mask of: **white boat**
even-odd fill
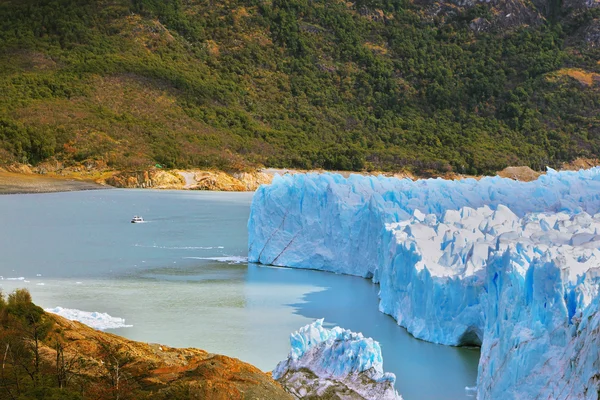
[[[140,216],[134,216],[131,221],[131,223],[143,223],[144,221],[142,217]]]

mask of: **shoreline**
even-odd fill
[[[26,194],[49,193],[77,191],[110,189],[110,186],[102,185],[93,181],[79,180],[72,178],[50,177],[38,174],[29,174],[0,171],[0,195]]]
[[[444,175],[418,176],[406,172],[314,170],[304,170],[277,168],[264,168],[249,172],[227,172],[220,170],[186,169],[188,170],[174,169],[170,170],[151,168],[133,171],[101,170],[94,168],[85,171],[80,168],[52,170],[34,168],[21,164],[14,164],[6,169],[0,168],[0,195],[47,193],[117,188],[128,189],[188,190],[246,192],[254,192],[261,184],[270,184],[276,175],[307,173],[335,173],[347,177],[352,174],[371,176],[383,176],[415,180],[419,179],[438,178],[449,180],[480,179],[485,176],[474,176],[450,173]],[[545,174],[523,166],[511,166],[490,176],[498,176],[526,182],[534,180]],[[598,165],[598,160],[578,159],[569,164],[564,164],[560,170],[573,170],[588,169]]]

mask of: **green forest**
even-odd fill
[[[98,159],[114,169],[137,169],[159,164],[169,168],[197,167],[242,170],[261,166],[311,169],[370,170],[478,174],[492,173],[510,165],[527,165],[538,170],[580,157],[596,157],[600,152],[600,47],[592,45],[582,37],[582,27],[599,22],[600,9],[553,8],[550,14],[510,25],[499,22],[502,2],[494,8],[485,3],[470,7],[446,6],[438,14],[430,11],[441,3],[421,3],[404,0],[264,0],[0,0],[0,162],[37,164],[51,159],[73,164]],[[524,1],[523,6],[536,13],[534,5]],[[475,22],[482,23],[487,29],[473,29]]]

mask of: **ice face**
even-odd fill
[[[586,213],[571,215],[566,213],[530,214],[521,219],[504,206],[498,206],[494,212],[487,207],[477,209],[464,208],[458,211],[447,211],[438,222],[435,215],[417,216],[399,223],[388,224],[383,240],[389,247],[380,255],[380,310],[392,316],[416,337],[438,343],[454,345],[481,345],[486,314],[481,305],[490,288],[488,264],[508,251],[515,266],[515,273],[525,275],[530,265],[540,259],[549,259],[561,267],[562,283],[568,297],[571,314],[587,306],[598,292],[598,275],[600,263],[600,253],[597,249],[600,229],[600,215],[593,217]]]
[[[533,182],[519,182],[499,177],[453,181],[434,179],[413,181],[392,178],[352,175],[348,178],[333,174],[304,174],[276,176],[271,185],[260,187],[254,195],[248,227],[249,237],[249,261],[282,266],[325,270],[367,277],[377,275],[379,249],[385,224],[403,221],[416,214],[433,214],[439,218],[448,210],[458,210],[464,207],[477,208],[487,206],[493,209],[503,204],[520,217],[532,212],[587,212],[595,215],[600,209],[600,168],[576,172],[549,172]]]
[[[402,400],[394,389],[395,375],[383,372],[383,361],[379,343],[370,338],[365,338],[362,334],[336,327],[329,329],[323,328],[323,318],[290,334],[291,350],[287,359],[279,363],[273,373],[273,378],[279,381],[298,398],[321,396],[325,393],[339,392],[348,398],[349,390],[365,399],[392,400]]]
[[[504,253],[489,261],[487,269],[489,294],[482,297],[485,316],[485,330],[478,371],[478,399],[517,399],[521,398],[560,399],[598,399],[600,391],[600,312],[598,308],[600,299],[597,295],[597,285],[590,285],[595,273],[584,273],[574,282],[569,280],[568,265],[561,257],[552,258],[547,254],[530,262],[528,268],[524,269],[524,261],[530,257],[520,248],[510,248]],[[589,296],[590,288],[597,296]]]
[[[478,391],[479,398],[525,398],[536,390],[544,390],[550,398],[597,396],[599,355],[583,356],[582,350],[597,343],[591,323],[579,324],[583,315],[596,322],[600,268],[600,216],[596,215],[600,207],[600,168],[586,171],[557,173],[553,171],[533,182],[525,183],[499,178],[457,181],[431,180],[415,181],[356,176],[345,179],[335,174],[282,176],[270,186],[262,186],[254,197],[249,224],[249,261],[284,266],[319,269],[368,277],[381,284],[380,310],[391,315],[414,335],[425,340],[450,345],[482,344]],[[548,380],[556,380],[557,373],[566,384],[547,385]]]
[[[277,177],[271,185],[259,188],[253,200],[249,222],[249,261],[282,266],[318,269],[372,278],[381,284],[381,310],[395,317],[399,323],[420,339],[445,344],[477,344],[481,342],[483,322],[479,296],[485,284],[483,270],[490,249],[500,237],[502,243],[523,242],[524,238],[542,245],[536,251],[566,240],[592,248],[596,246],[594,230],[566,232],[569,224],[579,228],[590,215],[581,212],[596,213],[600,207],[600,169],[576,172],[550,172],[536,181],[525,183],[497,177],[478,180],[449,181],[438,179],[415,181],[353,175],[347,179],[335,174],[312,174]],[[527,214],[535,212],[553,213],[557,216],[529,216],[519,220]],[[568,213],[561,211],[575,213],[572,222]],[[570,273],[576,276],[576,268]]]

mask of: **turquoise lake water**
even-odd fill
[[[27,287],[38,304],[45,308],[58,306],[88,311],[106,312],[112,316],[124,318],[133,327],[116,329],[110,331],[132,339],[181,347],[195,347],[239,358],[267,371],[287,356],[289,349],[289,333],[317,318],[324,318],[327,326],[337,325],[360,332],[379,341],[383,352],[385,370],[396,374],[398,390],[406,400],[466,399],[465,386],[475,386],[479,351],[441,346],[414,339],[391,318],[378,312],[378,286],[365,279],[314,271],[267,267],[246,263],[247,245],[246,227],[252,193],[130,190],[100,190],[94,191],[0,196],[0,287],[5,293],[20,287]],[[133,215],[142,215],[147,222],[142,224],[130,224]]]

